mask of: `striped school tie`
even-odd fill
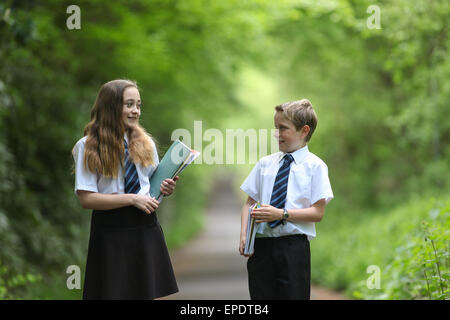
[[[138,193],[140,189],[140,185],[137,170],[135,165],[131,160],[129,157],[128,148],[128,146],[126,140],[124,140],[125,148],[125,181],[124,179],[125,187],[125,193],[133,193],[137,194]]]
[[[284,162],[278,171],[275,181],[273,189],[271,198],[270,205],[281,209],[285,207],[287,188],[290,170],[290,166],[293,160],[294,160],[291,154],[287,154],[282,158],[284,158]],[[279,225],[283,220],[276,220],[269,223],[269,227],[273,228]]]

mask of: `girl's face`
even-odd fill
[[[141,108],[141,104],[140,95],[138,89],[132,86],[125,88],[123,95],[123,105],[122,118],[124,122],[126,127],[134,126],[134,125],[138,124],[141,111],[140,106]]]

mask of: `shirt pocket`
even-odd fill
[[[263,204],[269,204],[270,202],[274,184],[278,170],[278,168],[272,167],[264,167],[266,168],[261,168],[261,180],[259,184],[260,184],[260,195],[261,197],[260,202]]]
[[[303,203],[309,202],[311,199],[311,176],[307,174],[304,170],[292,170],[290,177],[290,186],[293,190],[288,190],[292,195],[292,199],[295,201],[300,201]]]

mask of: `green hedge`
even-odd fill
[[[323,222],[317,225],[318,238],[312,241],[312,281],[339,290],[344,290],[349,297],[361,299],[448,299],[449,251],[450,236],[449,227],[450,199],[413,200],[392,210],[372,212],[341,213],[333,206],[326,214]],[[367,282],[375,275],[368,266],[378,266],[380,273],[380,288],[369,289]]]

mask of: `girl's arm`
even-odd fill
[[[249,209],[256,201],[250,197],[248,197],[246,202],[243,206],[241,212],[241,225],[240,240],[240,244],[239,248],[240,254],[246,256],[250,256],[248,255],[244,255],[244,250],[246,239],[247,226]]]
[[[158,201],[151,197],[143,195],[133,194],[105,194],[94,192],[82,190],[77,190],[77,195],[79,200],[82,207],[86,209],[101,210],[109,210],[123,207],[128,206],[135,206],[145,212],[149,214],[155,211],[158,207]]]

